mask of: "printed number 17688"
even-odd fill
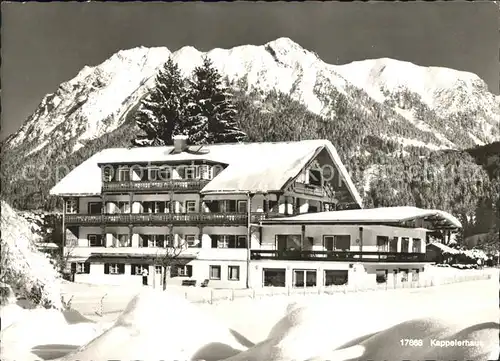
[[[423,346],[423,340],[421,339],[400,339],[400,342],[401,346],[412,347],[419,347]]]

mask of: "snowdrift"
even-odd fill
[[[34,302],[50,307],[60,309],[62,306],[61,302],[60,281],[59,275],[51,261],[47,256],[36,249],[36,243],[40,240],[40,236],[33,233],[31,224],[25,219],[17,214],[6,202],[2,201],[1,204],[1,264],[2,282],[19,289],[28,296],[35,298]]]
[[[213,361],[225,359],[241,352],[247,348],[237,338],[234,332],[207,315],[196,306],[183,298],[166,292],[151,290],[145,290],[132,299],[130,303],[111,328],[79,350],[64,357],[61,361],[80,360],[141,360],[146,361],[169,360],[198,360]]]
[[[9,305],[2,308],[1,312],[2,318],[2,329],[0,333],[2,361],[36,360],[59,357],[89,342],[105,330],[106,324],[99,325],[87,319],[76,311],[61,311],[53,309],[38,308],[29,310],[23,309],[16,305]],[[7,322],[5,326],[4,321],[8,314]]]
[[[343,315],[343,313],[328,307],[320,302],[307,304],[292,303],[288,306],[286,314],[272,329],[266,339],[244,352],[229,358],[223,361],[282,361],[297,360],[306,361],[343,360],[361,361],[366,360],[439,359],[455,359],[484,361],[495,359],[498,354],[498,339],[499,325],[486,319],[482,323],[482,314],[470,313],[465,317],[458,318],[452,314],[443,315],[443,317],[425,317],[399,323],[386,329],[367,334],[359,334],[366,328],[361,325],[351,327],[364,318]],[[430,340],[451,341],[458,340],[479,341],[476,345],[443,347],[432,344]],[[423,339],[422,347],[401,345],[401,339]]]

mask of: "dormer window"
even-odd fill
[[[130,169],[127,167],[120,167],[118,170],[117,174],[118,178],[118,181],[130,181]]]
[[[195,168],[193,167],[186,167],[185,170],[185,179],[194,179],[196,175]]]
[[[198,169],[199,173],[199,178],[202,179],[207,180],[212,179],[212,174],[211,170],[213,170],[208,165],[204,164],[205,165],[200,165]]]
[[[67,200],[66,201],[65,206],[66,210],[65,208],[67,214],[73,214],[77,213],[78,210],[77,203],[76,199],[72,198]]]
[[[113,177],[113,169],[111,166],[107,165],[102,168],[103,176],[103,180],[104,182],[108,182],[112,181]]]
[[[310,169],[309,172],[309,184],[316,186],[321,186],[322,184],[322,175],[320,170],[314,169]]]

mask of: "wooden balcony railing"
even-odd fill
[[[320,186],[315,186],[302,183],[296,182],[293,187],[293,190],[297,193],[308,195],[321,197],[325,196],[325,192],[323,188]]]
[[[181,180],[149,181],[120,181],[102,182],[102,192],[148,192],[152,191],[165,192],[172,191],[177,192],[200,191],[209,182],[208,180],[192,179],[187,180],[183,179]]]
[[[123,213],[121,214],[99,214],[95,215],[73,214],[67,214],[65,217],[66,224],[71,225],[142,225],[213,225],[247,225],[248,221],[248,213]],[[251,223],[257,223],[267,216],[263,213],[251,213]]]
[[[284,251],[274,250],[251,250],[251,260],[304,260],[329,261],[362,262],[425,262],[425,253],[379,252],[340,251],[311,251],[289,250]]]

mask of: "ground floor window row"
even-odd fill
[[[318,271],[313,269],[292,269],[292,287],[297,287],[301,288],[306,287],[318,287],[317,276]],[[263,271],[263,285],[266,287],[286,287],[286,269],[282,268],[265,268]],[[344,285],[348,284],[348,278],[349,272],[346,270],[323,270],[323,286],[331,286]],[[395,281],[408,282],[408,277],[410,270],[406,269],[393,270],[394,279]],[[377,283],[386,283],[388,278],[388,270],[377,270],[375,276]],[[411,272],[412,276],[410,281],[414,282],[419,282],[420,269],[412,269]]]
[[[174,265],[170,267],[170,277],[192,277],[193,273],[193,265]],[[118,275],[122,275],[126,274],[125,269],[125,264],[121,263],[104,263],[104,274]],[[73,262],[71,265],[71,272],[77,274],[90,274],[91,266],[91,262]],[[222,280],[223,276],[223,267],[220,265],[209,265],[209,280]],[[149,265],[131,264],[130,271],[130,275],[136,275],[145,276],[149,275]],[[232,265],[227,265],[227,280],[232,281],[240,281],[240,266]],[[158,265],[154,265],[154,273],[161,275],[163,272],[163,266]]]
[[[318,271],[313,269],[292,269],[292,287],[318,287],[317,276]],[[286,269],[270,268],[265,268],[263,271],[263,286],[268,287],[286,287]],[[324,279],[323,284],[324,286],[343,285],[348,283],[348,270],[323,270]]]
[[[408,282],[410,273],[411,275],[411,282],[418,282],[420,278],[420,269],[394,269],[392,272],[394,281]],[[376,282],[380,284],[381,283],[387,283],[389,271],[386,269],[377,269],[376,272]]]

